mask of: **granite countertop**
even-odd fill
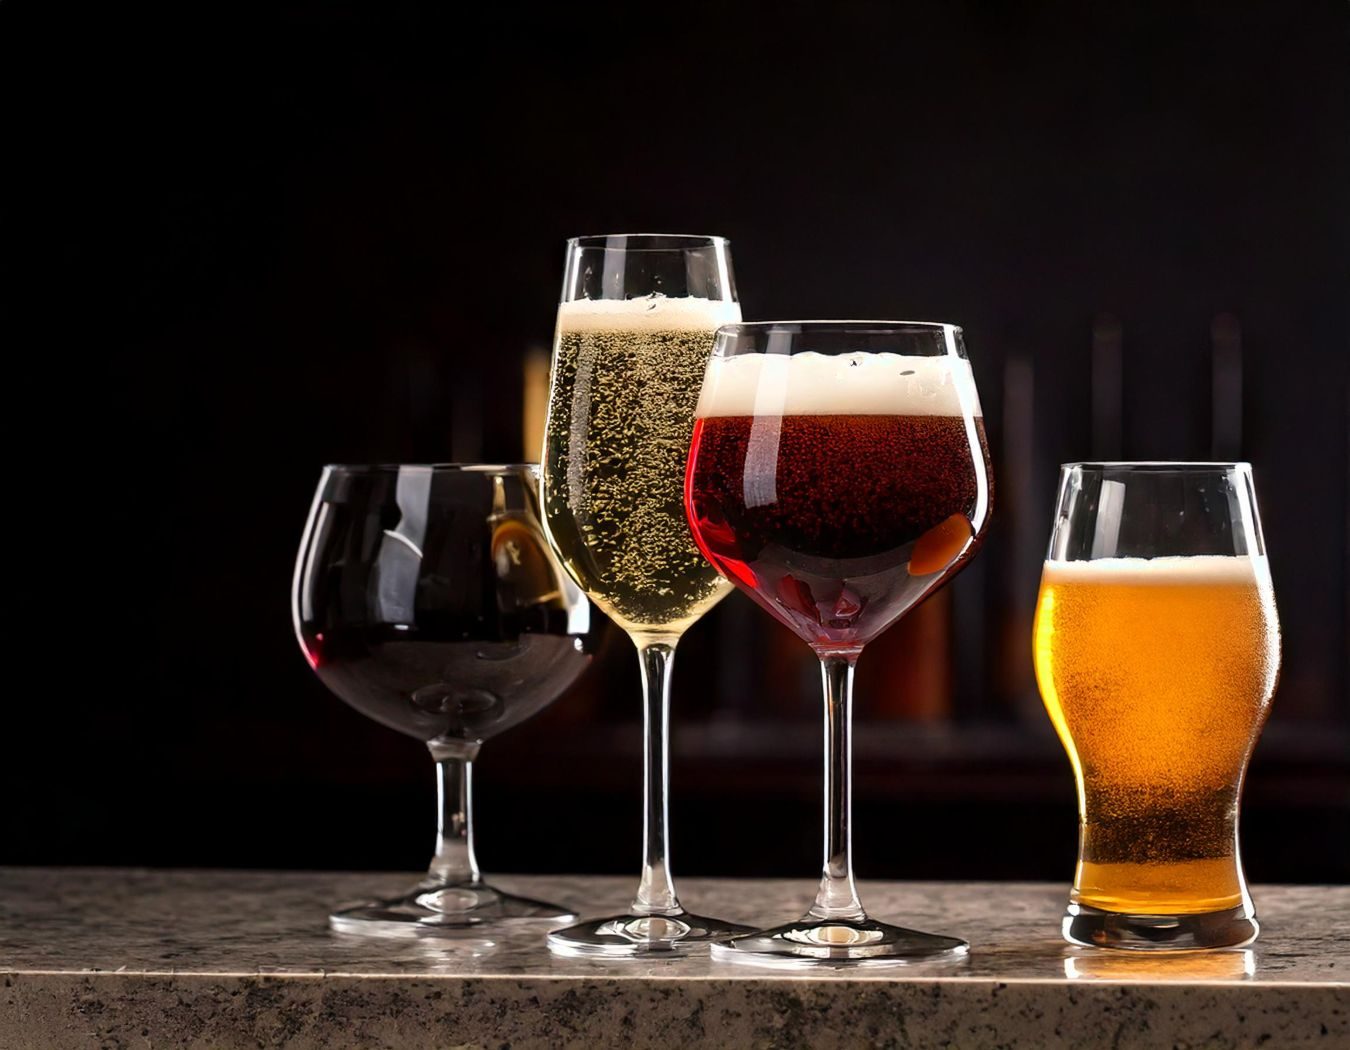
[[[536,931],[462,941],[365,939],[329,933],[325,916],[333,903],[404,890],[413,879],[394,875],[80,869],[0,869],[0,1047],[350,1047],[677,1047],[693,1045],[760,1047],[1145,1047],[1350,1046],[1350,887],[1255,887],[1263,934],[1251,950],[1150,957],[1070,948],[1057,935],[1065,885],[974,883],[863,883],[864,901],[877,917],[968,939],[973,949],[965,962],[851,971],[837,967],[798,973],[713,962],[707,958],[627,963],[552,958]],[[679,887],[686,906],[746,923],[777,922],[801,912],[815,891],[811,881],[685,879]],[[502,887],[571,904],[584,914],[618,911],[626,905],[633,881],[614,877],[500,877]]]

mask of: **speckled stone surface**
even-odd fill
[[[969,939],[973,950],[965,963],[866,970],[769,971],[700,958],[630,964],[553,958],[533,931],[470,941],[398,941],[344,937],[328,932],[325,916],[333,903],[401,891],[413,880],[387,875],[0,869],[0,1047],[378,1047],[502,1048],[845,1047],[1350,1047],[1350,889],[1343,887],[1257,887],[1254,892],[1264,933],[1253,950],[1152,958],[1070,949],[1057,936],[1066,887],[1028,884],[863,884],[865,904],[878,917]],[[802,912],[815,888],[809,881],[686,880],[680,888],[690,908],[748,923],[778,922]],[[502,887],[571,904],[585,915],[622,910],[633,887],[626,878],[499,878]]]

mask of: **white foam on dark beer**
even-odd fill
[[[791,355],[754,353],[710,360],[696,414],[700,418],[722,416],[842,415],[981,416],[981,410],[968,360],[953,356],[911,356],[888,353],[857,353],[834,355],[805,352]]]
[[[1149,559],[1132,557],[1085,560],[1051,560],[1044,563],[1042,582],[1048,584],[1173,585],[1250,584],[1269,579],[1268,561],[1264,555],[1203,555],[1161,557]]]
[[[569,332],[668,331],[712,331],[721,325],[738,322],[741,316],[739,304],[735,302],[691,297],[669,297],[655,295],[631,299],[578,300],[561,303],[558,314],[558,330]]]

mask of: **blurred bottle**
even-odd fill
[[[616,658],[612,627],[606,624],[598,629],[600,637],[592,665],[563,698],[548,708],[531,723],[537,731],[547,734],[555,727],[595,722],[600,716],[602,703],[610,682],[609,666]],[[542,453],[549,389],[550,360],[547,350],[537,345],[526,349],[522,363],[521,462],[538,462]],[[600,622],[604,622],[604,615],[592,605],[591,616]]]
[[[550,364],[548,351],[539,346],[531,346],[526,350],[523,363],[522,424],[522,445],[523,459],[528,462],[538,462],[542,454],[543,438],[547,409]]]
[[[860,721],[894,722],[901,721],[925,724],[941,723],[952,714],[952,656],[951,591],[944,589],[935,593],[868,645],[858,665],[855,687],[855,718]]]

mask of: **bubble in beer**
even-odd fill
[[[766,353],[711,360],[698,409],[688,505],[705,550],[718,566],[812,644],[858,646],[875,636],[929,591],[970,554],[989,513],[987,453],[979,404],[968,362],[955,356],[923,357],[882,353],[820,354],[808,351],[792,355]]]

